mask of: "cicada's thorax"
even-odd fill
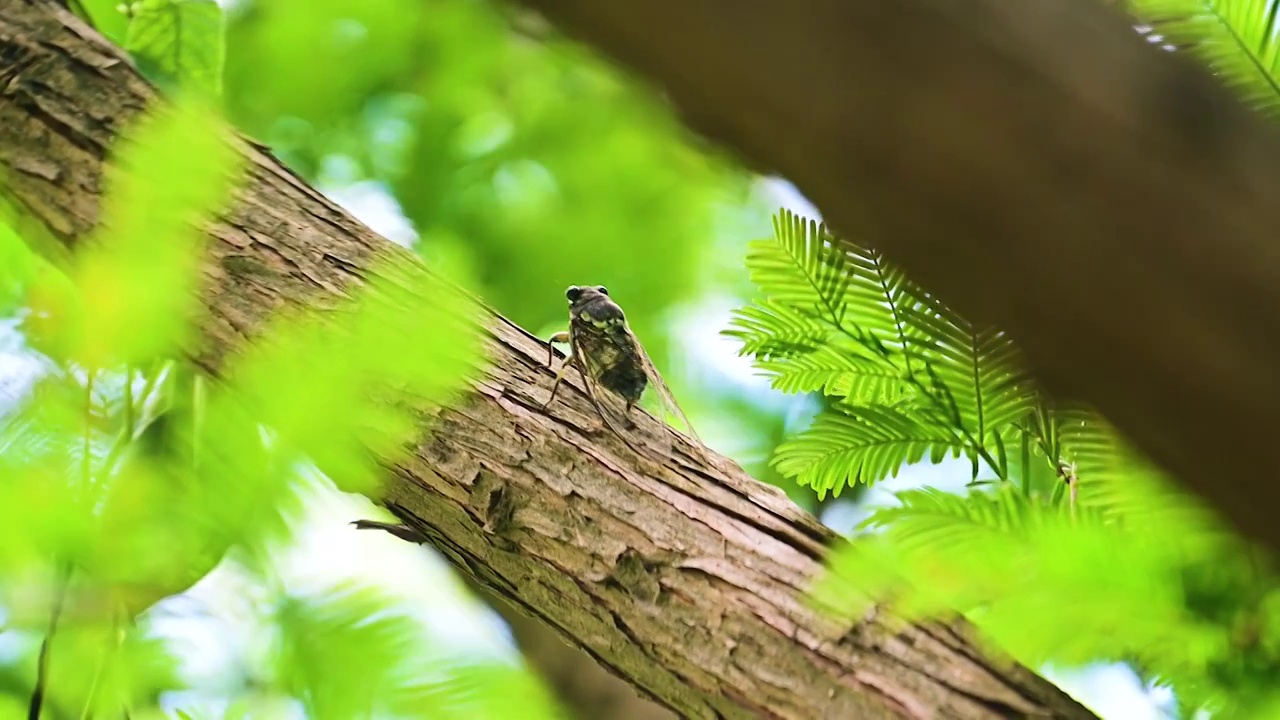
[[[623,311],[606,296],[596,295],[571,306],[570,331],[576,346],[584,356],[587,366],[600,385],[621,396],[631,405],[639,401],[648,381],[635,341],[627,327]]]

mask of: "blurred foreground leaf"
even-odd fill
[[[177,86],[211,98],[221,94],[225,49],[225,25],[222,8],[216,0],[141,0],[129,6],[130,17],[124,47],[130,52],[142,72],[150,78],[170,87]]]

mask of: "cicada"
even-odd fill
[[[564,343],[570,345],[570,351],[556,377],[544,409],[553,401],[559,386],[570,366],[576,368],[583,378],[587,394],[606,425],[626,443],[627,437],[604,407],[596,388],[602,388],[620,397],[625,402],[625,418],[630,427],[635,427],[630,418],[631,410],[639,401],[646,387],[652,385],[665,411],[679,418],[693,438],[701,441],[639,341],[631,330],[621,307],[612,300],[605,286],[570,286],[565,294],[569,304],[569,330],[554,334],[548,344],[548,368],[553,366],[554,354],[553,343]]]

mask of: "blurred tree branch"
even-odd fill
[[[739,152],[744,159],[794,182],[839,234],[874,245],[966,316],[1004,328],[1024,350],[1035,373],[1053,392],[1093,404],[1163,467],[1218,508],[1241,531],[1280,551],[1280,526],[1272,519],[1280,497],[1271,476],[1274,415],[1280,404],[1280,243],[1280,145],[1275,126],[1256,116],[1190,57],[1165,51],[1137,36],[1111,1],[899,0],[891,3],[809,0],[785,5],[757,0],[658,0],[636,3],[589,0],[522,0],[568,30],[658,82],[692,127]]]
[[[989,718],[1016,716],[1093,717],[1065,694],[1021,666],[979,649],[963,623],[910,626],[879,614],[851,626],[822,616],[803,602],[803,589],[819,570],[834,534],[794,506],[779,490],[754,481],[728,460],[690,445],[650,418],[639,418],[636,434],[664,463],[640,459],[600,426],[577,381],[548,415],[539,409],[550,385],[544,344],[496,315],[488,319],[490,367],[465,402],[422,421],[431,428],[409,460],[394,465],[382,502],[470,577],[547,625],[644,693],[686,717],[920,717]],[[7,194],[59,243],[72,248],[96,222],[105,156],[115,136],[157,97],[120,52],[51,0],[0,0],[0,158]],[[191,351],[194,362],[216,375],[225,357],[251,340],[273,310],[286,306],[328,307],[380,258],[412,255],[373,234],[251,142],[233,139],[248,160],[250,180],[232,212],[208,226],[204,336]]]

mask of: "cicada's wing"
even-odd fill
[[[583,386],[590,400],[607,427],[635,452],[643,454],[640,449],[633,445],[624,431],[619,427],[602,398],[607,399],[610,394],[603,390],[597,379],[601,375],[601,370],[595,363],[595,359],[588,354],[581,351],[576,342],[572,342],[572,360],[583,379]]]
[[[664,411],[678,417],[685,426],[691,436],[701,444],[700,439],[689,420],[682,410],[641,343],[628,328],[635,345],[636,353],[644,370],[661,401]]]

